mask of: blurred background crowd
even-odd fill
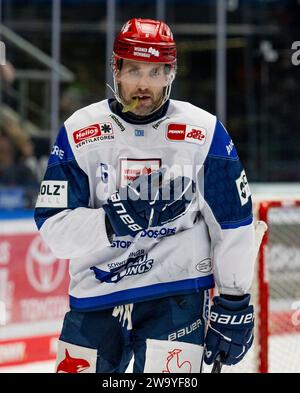
[[[0,40],[6,44],[6,65],[0,65],[0,208],[32,208],[47,162],[53,136],[58,130],[53,130],[53,104],[51,97],[53,68],[58,79],[57,102],[57,125],[60,126],[67,117],[78,108],[103,99],[107,96],[107,83],[112,40],[114,35],[127,20],[133,17],[152,18],[162,18],[171,26],[178,48],[178,73],[172,92],[172,98],[188,101],[216,114],[216,102],[217,4],[218,0],[109,0],[59,0],[59,64],[53,62],[53,6],[58,0],[0,0]],[[250,182],[300,182],[299,114],[300,105],[297,93],[300,80],[300,67],[292,63],[293,43],[300,39],[300,0],[225,0],[226,10],[226,69],[226,108],[224,121],[238,149]]]

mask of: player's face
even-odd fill
[[[130,105],[134,99],[138,98],[138,105],[131,110],[134,114],[144,116],[150,113],[158,107],[163,97],[164,89],[169,84],[169,74],[166,72],[164,64],[157,64],[128,60],[124,60],[121,69],[116,76],[121,97],[126,105]]]

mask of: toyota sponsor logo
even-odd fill
[[[57,259],[50,250],[39,235],[34,238],[29,247],[28,250],[25,263],[27,278],[32,287],[37,291],[41,293],[48,293],[54,290],[63,282],[67,268],[67,261],[63,260]]]

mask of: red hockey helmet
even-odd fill
[[[174,41],[172,32],[167,24],[161,21],[148,19],[134,18],[125,23],[117,36],[114,43],[114,54],[116,57],[138,61],[172,64],[176,64],[176,54],[177,54],[175,41]]]
[[[116,98],[123,106],[123,112],[129,111],[131,107],[124,103],[122,98],[117,80],[117,76],[121,69],[122,59],[154,63],[166,64],[168,67],[165,68],[166,74],[165,85],[161,84],[164,88],[163,95],[160,103],[153,111],[158,109],[169,99],[172,83],[174,80],[176,72],[176,58],[177,54],[176,45],[171,31],[168,25],[161,21],[149,19],[133,18],[123,25],[122,29],[115,39],[114,44],[111,66],[113,71],[114,89],[108,84],[107,85],[113,92]]]

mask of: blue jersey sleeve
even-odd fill
[[[61,127],[57,139],[52,149],[44,179],[41,185],[38,199],[35,211],[35,220],[39,230],[46,219],[66,209],[74,209],[78,207],[88,207],[90,194],[89,189],[88,177],[85,173],[79,166],[70,147],[65,127]]]
[[[252,221],[252,203],[250,190],[245,172],[239,158],[235,147],[229,135],[221,123],[217,120],[211,147],[204,163],[204,197],[211,209],[215,217],[222,229],[236,228],[241,226],[250,224]]]

